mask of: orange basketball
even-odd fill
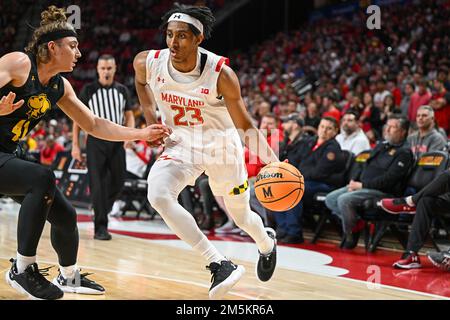
[[[304,193],[304,179],[299,170],[290,164],[283,162],[276,162],[267,165],[258,173],[255,185],[255,190],[256,196],[260,203],[266,208],[273,211],[286,211],[296,206],[300,201]]]

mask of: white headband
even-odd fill
[[[200,32],[202,35],[203,33],[203,24],[197,19],[189,15],[181,13],[173,13],[168,20],[168,23],[172,21],[179,21],[191,24],[197,28]]]

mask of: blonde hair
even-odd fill
[[[64,8],[58,8],[53,5],[46,10],[41,13],[41,18],[40,27],[34,30],[31,41],[30,41],[24,51],[28,53],[32,53],[37,56],[38,61],[45,64],[50,61],[50,54],[48,48],[48,42],[38,44],[38,42],[41,36],[50,32],[67,30],[75,32],[74,28],[71,24],[67,22],[67,19]],[[54,41],[58,42],[59,40]]]

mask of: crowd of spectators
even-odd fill
[[[26,12],[27,7],[31,5],[34,2],[31,0],[17,1],[9,0],[5,0],[0,2],[0,35],[1,42],[0,51],[0,56],[12,51],[21,48],[15,48],[15,42],[19,25],[24,23],[23,16],[24,12]]]
[[[334,119],[341,133],[336,140],[343,150],[355,147],[352,143],[353,135],[367,139],[359,149],[373,148],[386,137],[384,129],[388,120],[395,114],[406,117],[411,123],[408,141],[414,144],[413,152],[416,156],[421,152],[426,152],[438,145],[440,150],[445,149],[450,132],[450,39],[448,31],[450,22],[450,1],[432,1],[424,0],[405,6],[382,7],[382,30],[368,30],[365,24],[367,17],[362,10],[353,16],[329,18],[306,24],[298,30],[278,34],[244,52],[236,51],[229,54],[232,68],[237,72],[241,85],[243,98],[254,121],[262,129],[279,130],[274,139],[285,144],[297,137],[288,132],[289,122],[296,123],[300,133],[314,140],[306,139],[311,147],[316,148],[318,129],[322,119]],[[112,54],[118,62],[117,79],[133,89],[134,85],[132,62],[134,55],[141,50],[161,46],[159,27],[161,13],[170,6],[169,1],[150,1],[129,0],[114,4],[110,1],[83,2],[83,27],[80,38],[80,47],[84,56],[69,79],[78,90],[85,83],[95,78],[95,66],[98,56],[105,53]],[[29,145],[35,145],[40,150],[55,148],[55,142],[70,150],[70,122],[63,120],[55,123],[44,123],[29,139]],[[431,133],[440,143],[427,146],[416,141]],[[249,177],[254,177],[262,167],[262,162],[248,163]],[[311,89],[301,93],[301,82],[311,84]],[[206,1],[208,5],[223,7],[223,1]],[[142,121],[140,108],[136,108],[136,117]],[[267,223],[265,210],[258,210]],[[229,221],[227,228],[234,231],[235,226]],[[208,229],[214,225],[210,218],[207,223]],[[251,156],[246,149],[246,161]],[[219,209],[221,199],[215,199]],[[196,3],[199,1],[183,1],[187,3]],[[274,138],[268,134],[269,143]],[[209,207],[203,211],[212,212]],[[84,34],[83,29],[91,31]],[[300,236],[295,241],[302,241]]]

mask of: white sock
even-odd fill
[[[65,279],[71,279],[75,277],[75,273],[78,269],[77,265],[76,264],[74,265],[65,267],[61,266],[59,266],[59,269],[62,275]]]
[[[218,250],[213,246],[209,240],[205,237],[193,247],[193,249],[200,253],[204,258],[208,260],[209,263],[215,262],[218,263],[223,260],[226,260],[226,258],[218,252]]]
[[[410,206],[412,207],[416,206],[415,205],[412,199],[412,196],[409,196],[405,198],[406,203]]]
[[[269,253],[273,250],[275,243],[273,239],[268,236],[266,236],[268,237],[261,241],[256,243],[261,253],[261,254],[265,255]]]
[[[18,274],[23,273],[28,266],[36,262],[36,256],[30,256],[32,257],[24,256],[22,255],[17,252],[16,264],[18,272]]]

